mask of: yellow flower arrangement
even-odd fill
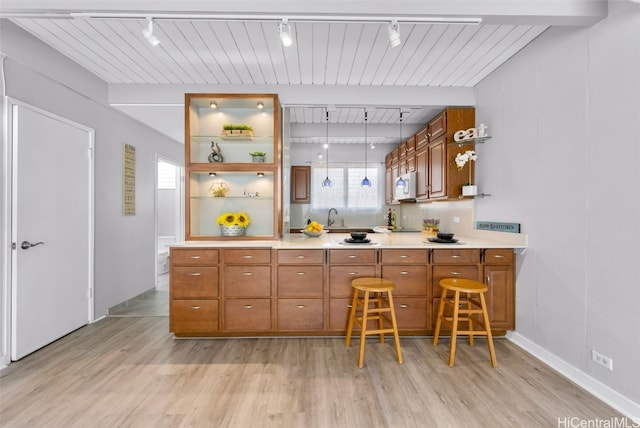
[[[221,215],[217,218],[217,222],[219,225],[230,226],[238,226],[247,227],[250,223],[249,217],[246,213],[242,212],[232,213],[228,212]]]

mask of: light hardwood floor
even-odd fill
[[[390,340],[383,344],[367,341],[364,369],[357,369],[358,339],[347,349],[342,338],[177,339],[173,339],[168,330],[168,318],[156,317],[110,317],[80,329],[0,371],[0,427],[11,427],[306,427],[558,427],[558,418],[605,419],[621,415],[503,338],[495,341],[499,367],[493,369],[489,363],[485,341],[478,339],[474,348],[460,340],[454,368],[447,367],[449,339],[445,338],[434,348],[429,338],[401,338],[405,363],[399,366]]]

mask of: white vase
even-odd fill
[[[477,195],[477,186],[475,185],[467,185],[462,187],[462,195],[465,196],[473,196]]]

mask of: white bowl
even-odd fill
[[[299,231],[307,236],[312,237],[318,237],[328,232],[325,230],[318,232],[308,231],[305,229],[303,229]]]

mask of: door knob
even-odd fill
[[[26,250],[32,247],[34,247],[38,245],[42,245],[45,243],[43,242],[31,243],[28,241],[23,241],[21,244],[21,248],[24,250]]]

